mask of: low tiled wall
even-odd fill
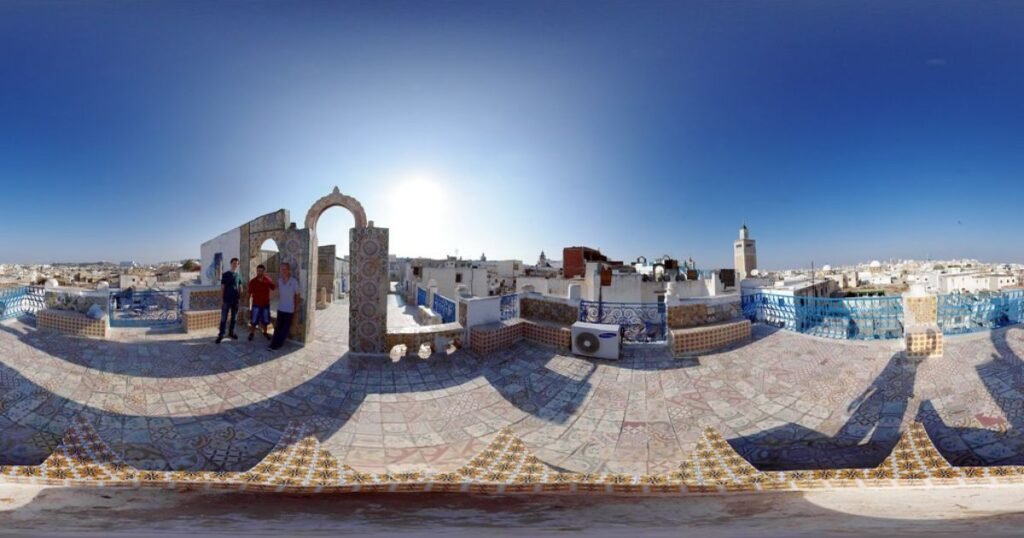
[[[564,325],[570,325],[579,320],[579,307],[570,303],[556,300],[543,299],[536,297],[522,297],[520,304],[520,317],[527,319],[552,322]]]
[[[525,320],[518,319],[477,326],[471,328],[470,349],[479,354],[488,354],[508,347],[523,337]]]
[[[399,345],[406,345],[406,354],[417,354],[422,344],[428,344],[432,352],[443,351],[436,348],[440,340],[446,341],[460,348],[465,329],[458,323],[447,323],[447,324],[389,329],[385,337],[386,349],[390,350]]]
[[[105,338],[107,334],[107,319],[96,320],[74,311],[46,309],[37,312],[36,317],[37,327],[41,329],[49,329],[76,336],[83,336],[97,338]]]
[[[938,358],[943,356],[944,350],[943,334],[937,325],[923,327],[908,327],[905,332],[906,348],[906,355],[909,357],[922,358]]]
[[[741,304],[738,298],[734,301],[685,304],[671,306],[667,308],[669,328],[673,329],[693,327],[734,320],[740,317],[742,312]]]
[[[183,321],[183,327],[186,333],[207,329],[218,328],[220,319],[220,310],[191,310],[182,313]]]
[[[496,323],[478,326],[471,329],[471,349],[478,354],[487,354],[510,346],[521,339],[525,339],[532,342],[565,350],[571,349],[571,327],[533,322],[529,320],[516,319]]]
[[[751,336],[751,322],[744,319],[698,327],[679,329],[670,329],[669,334],[669,344],[674,356],[678,357],[683,355],[714,350],[742,341],[748,340]]]
[[[566,326],[538,323],[527,321],[524,327],[524,332],[523,337],[527,340],[532,342],[557,348],[566,351],[571,349],[571,328]]]

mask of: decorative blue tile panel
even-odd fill
[[[667,311],[664,303],[628,303],[581,301],[579,320],[592,323],[617,324],[623,329],[623,337],[625,342],[634,343],[646,343],[663,342],[667,340]]]
[[[518,294],[511,294],[509,295],[503,295],[501,298],[500,309],[502,321],[513,319],[519,317],[519,302]]]
[[[435,313],[441,316],[444,323],[451,323],[455,321],[456,315],[456,306],[455,302],[437,293],[435,293],[433,297],[433,304],[431,308]]]

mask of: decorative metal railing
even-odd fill
[[[44,288],[40,286],[21,286],[19,287],[11,288],[0,290],[0,320],[8,319],[23,316],[34,316],[36,312],[45,308]]]
[[[1024,322],[1024,290],[1010,290],[1006,291],[974,294],[970,293],[956,293],[937,296],[937,322],[943,333],[954,334],[993,329]]]
[[[519,299],[518,294],[501,295],[500,306],[501,320],[503,321],[519,317]]]
[[[109,322],[111,327],[139,327],[162,326],[177,324],[181,321],[182,295],[181,290],[152,290],[138,291],[123,290],[119,291],[111,291],[108,296],[108,302]]]
[[[456,303],[453,301],[435,292],[433,298],[433,302],[431,309],[437,314],[441,316],[444,323],[451,323],[455,321],[456,317]]]
[[[626,303],[581,301],[579,309],[579,321],[595,323],[618,324],[623,330],[623,337],[625,342],[634,343],[645,343],[664,342],[667,338],[667,320],[665,303]]]
[[[742,296],[743,315],[752,321],[759,322],[797,332],[825,337],[843,339],[884,339],[901,338],[903,334],[903,303],[901,297],[876,297],[842,298],[808,297],[765,293],[758,293]]]
[[[417,306],[427,306],[427,291],[421,287],[417,286],[417,291],[416,300]]]

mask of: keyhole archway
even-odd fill
[[[372,221],[368,221],[361,203],[356,198],[342,194],[336,186],[332,192],[313,203],[306,215],[305,226],[308,231],[311,245],[309,267],[316,268],[318,261],[318,240],[316,231],[320,218],[328,208],[341,207],[351,211],[355,224],[349,231],[350,288],[349,301],[349,350],[358,353],[380,353],[386,351],[387,298],[388,285],[387,270],[389,242],[388,228],[375,228]],[[312,320],[315,315],[315,301],[317,290],[316,278],[307,278],[306,297],[312,299],[306,302],[306,318]]]

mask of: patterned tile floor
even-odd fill
[[[336,305],[317,314],[317,339],[303,349],[292,344],[275,354],[243,339],[215,345],[209,335],[121,333],[109,341],[68,338],[15,321],[0,323],[0,464],[38,464],[49,455],[76,416],[88,421],[107,444],[135,468],[161,470],[247,470],[268,454],[291,421],[301,421],[341,463],[369,472],[458,469],[488,444],[506,426],[548,465],[571,472],[666,473],[692,452],[705,427],[715,427],[743,456],[762,469],[872,467],[881,463],[911,420],[921,421],[943,455],[954,465],[1024,464],[1024,327],[947,339],[945,358],[916,361],[901,359],[897,343],[833,341],[756,327],[753,343],[691,360],[673,360],[663,348],[634,347],[618,362],[587,360],[524,343],[482,358],[464,350],[423,359],[353,358],[346,355],[347,307]]]

